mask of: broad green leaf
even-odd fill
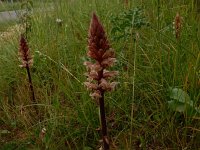
[[[172,100],[170,101],[168,101],[169,107],[174,111],[181,112],[185,112],[187,108],[185,104],[183,103],[177,102],[179,101]]]
[[[168,104],[171,110],[172,109],[174,111],[182,113],[186,113],[186,111],[189,116],[193,116],[199,114],[200,114],[200,110],[198,108],[194,108],[194,107],[186,103],[183,103],[176,100],[170,100],[172,101],[168,101]]]
[[[189,105],[193,106],[193,101],[192,101],[187,93],[181,89],[177,88],[170,88],[170,98],[176,100],[180,102],[189,104]]]
[[[181,89],[177,88],[170,88],[170,96],[171,100],[169,101],[168,102],[169,107],[174,111],[183,113],[187,113],[189,115],[193,116],[197,114],[200,114],[200,110],[199,109],[194,107],[193,101],[192,101],[187,93]]]

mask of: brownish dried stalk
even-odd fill
[[[107,68],[111,67],[116,61],[114,51],[110,46],[105,33],[104,29],[95,13],[93,13],[93,14],[90,25],[89,32],[88,45],[88,49],[87,56],[95,60],[95,62],[94,63],[90,62],[83,62],[86,67],[88,72],[86,74],[87,78],[87,82],[84,83],[88,90],[90,90],[93,92],[89,95],[100,104],[100,113],[101,125],[103,144],[103,148],[104,150],[108,150],[109,148],[109,142],[107,134],[107,129],[105,113],[104,100],[104,93],[107,91],[112,91],[115,87],[117,83],[115,82],[110,82],[107,80],[117,75],[119,73],[116,71],[108,71]]]
[[[129,1],[128,0],[124,0],[124,3],[127,8],[128,6]]]
[[[182,18],[179,13],[177,13],[175,19],[174,20],[174,24],[176,39],[179,40],[180,38],[182,24]]]
[[[33,64],[33,57],[31,56],[29,48],[26,40],[24,36],[25,35],[21,35],[20,44],[20,46],[18,54],[20,59],[22,63],[23,64],[19,65],[20,67],[25,68],[26,68],[27,74],[28,74],[29,84],[30,90],[32,94],[32,103],[35,104],[36,104],[36,101],[33,87],[32,80],[30,72],[30,68]],[[36,113],[38,114],[38,110],[35,106]]]

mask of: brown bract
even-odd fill
[[[18,54],[20,59],[22,63],[20,66],[21,67],[25,67],[23,68],[29,67],[33,65],[33,57],[31,56],[29,48],[26,40],[24,36],[22,35],[21,34],[20,45],[20,46]]]
[[[88,49],[87,56],[95,60],[95,62],[93,63],[88,61],[84,62],[84,66],[85,65],[87,69],[87,73],[85,74],[87,77],[87,82],[84,83],[87,88],[93,92],[89,95],[93,98],[96,99],[100,98],[105,91],[110,91],[114,89],[117,83],[118,82],[111,82],[111,83],[107,80],[115,76],[119,73],[117,71],[113,71],[105,70],[108,68],[112,66],[113,66],[116,61],[114,50],[111,48],[107,38],[103,27],[95,13],[93,13],[93,14],[90,25],[88,37]]]
[[[89,31],[88,46],[89,51],[88,52],[88,56],[95,59],[96,60],[100,62],[102,61],[102,57],[106,50],[107,50],[111,47],[110,46],[108,42],[107,37],[106,37],[104,29],[100,22],[95,13],[93,13],[92,19],[90,25]]]
[[[181,30],[182,24],[182,18],[179,13],[177,13],[174,21],[175,29],[176,39],[179,39],[180,37]]]

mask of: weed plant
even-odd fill
[[[99,114],[96,104],[91,101],[88,93],[83,84],[86,78],[83,74],[87,71],[82,64],[89,59],[85,55],[87,51],[88,28],[92,11],[96,12],[105,28],[108,38],[112,39],[112,47],[116,53],[117,62],[113,69],[121,72],[116,80],[119,84],[116,91],[105,95],[107,123],[110,142],[110,149],[117,149],[121,150],[134,149],[200,149],[200,130],[199,113],[188,115],[186,98],[180,99],[170,93],[169,89],[173,91],[182,91],[192,102],[192,106],[198,112],[200,104],[200,34],[199,15],[196,10],[195,6],[191,0],[178,1],[142,0],[138,1],[134,0],[130,1],[125,5],[123,0],[59,0],[52,3],[53,9],[45,11],[33,11],[30,21],[31,29],[28,33],[29,48],[34,56],[34,64],[31,69],[38,110],[42,116],[41,121],[35,122],[30,112],[34,111],[34,106],[27,91],[28,87],[26,75],[26,71],[18,68],[19,61],[17,56],[19,41],[19,34],[14,35],[8,40],[0,43],[0,143],[0,149],[82,149],[87,150],[101,148],[101,134],[99,128],[100,122],[98,118]],[[138,28],[129,24],[126,31],[121,30],[123,35],[127,33],[126,41],[122,38],[115,40],[112,30],[115,26],[112,16],[118,16],[122,13],[131,12],[137,8],[142,8],[142,14],[149,25]],[[179,40],[176,39],[173,22],[177,12],[182,18],[182,23]],[[168,102],[173,100],[182,103],[171,108]],[[119,23],[125,23],[122,18]],[[130,24],[134,20],[128,20]]]

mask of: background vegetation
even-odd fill
[[[116,52],[118,61],[114,69],[121,72],[116,81],[120,83],[115,92],[107,93],[105,98],[109,137],[113,149],[196,149],[200,148],[200,123],[199,119],[200,93],[200,27],[195,4],[190,0],[169,0],[165,1],[151,0],[130,1],[127,6],[122,0],[59,0],[52,3],[53,9],[42,11],[32,8],[27,10],[25,17],[20,19],[19,23],[7,32],[9,34],[0,38],[0,149],[82,149],[87,150],[100,148],[99,117],[99,112],[95,102],[91,100],[87,91],[83,85],[86,78],[83,74],[87,71],[82,63],[89,58],[86,57],[88,31],[91,14],[94,10],[104,25],[111,43]],[[19,36],[23,29],[23,23],[27,24],[27,34],[29,45],[34,56],[34,64],[31,70],[39,114],[35,113],[34,106],[31,102],[27,75],[25,70],[19,67],[18,53],[19,45]],[[182,18],[180,39],[176,39],[173,22],[178,11]]]
[[[15,11],[21,9],[24,3],[28,2],[26,1],[33,2],[30,0],[1,0],[0,3],[0,12],[7,11]],[[39,0],[34,0],[33,7],[36,8],[40,6],[44,3],[50,3],[53,1],[51,0],[41,0],[43,1]]]

